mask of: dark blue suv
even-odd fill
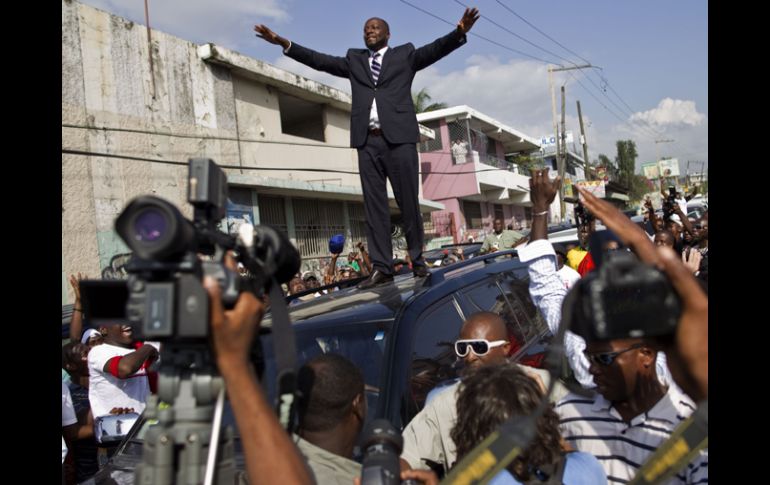
[[[290,306],[289,312],[295,332],[299,364],[326,351],[338,353],[353,361],[365,374],[368,409],[367,420],[385,417],[401,430],[421,408],[428,392],[442,382],[457,377],[458,363],[453,347],[463,321],[472,314],[481,311],[490,311],[503,315],[513,337],[513,359],[537,366],[541,361],[550,337],[546,324],[530,299],[526,265],[518,261],[515,249],[477,257],[448,266],[432,270],[429,278],[417,279],[410,274],[396,277],[394,283],[363,291],[353,288],[343,289],[315,299]],[[150,423],[140,420],[126,438],[107,467],[97,474],[95,483],[109,483],[110,477],[126,479],[141,458],[141,439]],[[265,359],[264,383],[271,397],[275,395],[273,344],[270,330],[272,322],[269,314],[262,322],[261,338]],[[224,422],[233,422],[228,409]],[[238,465],[242,466],[242,456],[237,456]],[[236,442],[236,455],[240,446]]]

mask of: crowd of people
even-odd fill
[[[534,170],[530,178],[532,209],[530,234],[526,237],[496,219],[481,248],[482,255],[516,247],[520,261],[527,263],[529,293],[553,337],[559,336],[565,307],[583,303],[580,289],[600,271],[601,262],[592,255],[631,250],[640,260],[665,274],[682,302],[676,332],[663,338],[629,335],[622,338],[588,340],[568,329],[556,346],[563,346],[567,371],[560,380],[544,369],[511,361],[512,342],[506,315],[483,310],[467,316],[453,345],[457,360],[465,364],[459,378],[429,391],[424,405],[402,430],[401,478],[434,484],[511,417],[529,417],[545,399],[550,402],[535,423],[536,430],[528,444],[491,482],[497,484],[563,483],[567,485],[625,483],[633,478],[645,462],[708,397],[708,212],[695,221],[688,218],[686,197],[669,192],[660,218],[649,200],[645,203],[645,220],[637,225],[613,206],[578,187],[586,217],[580,217],[577,245],[552,245],[547,238],[547,217],[561,180],[548,178],[548,170]],[[365,49],[351,49],[344,58],[325,55],[279,36],[264,25],[253,26],[258,37],[282,47],[284,54],[312,68],[350,79],[352,91],[351,146],[357,150],[371,256],[360,241],[342,264],[335,250],[322,274],[308,271],[294,275],[284,290],[290,305],[321,297],[348,280],[364,278],[357,287],[367,289],[392,283],[394,274],[412,272],[415,278],[428,277],[420,210],[417,150],[419,132],[409,90],[415,74],[467,43],[466,35],[479,17],[478,9],[468,7],[453,31],[418,50],[411,44],[389,47],[390,30],[386,21],[374,16],[364,24]],[[323,353],[304,362],[297,375],[297,430],[290,434],[280,425],[251,362],[252,346],[267,304],[250,291],[241,292],[233,308],[224,308],[220,283],[208,276],[202,283],[209,296],[211,341],[216,365],[226,386],[240,436],[248,483],[358,483],[363,469],[354,452],[368,414],[363,371],[342,355]],[[62,458],[64,483],[79,483],[94,475],[117,449],[102,424],[117,415],[129,420],[144,412],[149,395],[157,393],[156,364],[163,353],[158,343],[136,341],[131,325],[109,323],[93,326],[83,320],[78,274],[69,278],[75,299],[69,342],[62,347],[62,367],[69,377],[62,385]],[[390,181],[404,221],[408,249],[406,259],[393,259],[386,181]],[[708,483],[708,452],[703,448],[665,483]],[[456,164],[468,160],[468,145],[456,140],[451,150]],[[592,238],[598,219],[612,232],[603,239]],[[446,265],[463,260],[463,253],[447,254]],[[626,295],[611,304],[624,305],[634,297]]]
[[[531,444],[496,477],[493,483],[548,483],[555,478],[566,484],[625,483],[708,395],[707,278],[708,216],[681,224],[683,231],[660,229],[681,225],[670,218],[677,210],[658,218],[648,201],[646,220],[638,224],[604,201],[580,190],[584,209],[594,216],[579,228],[579,242],[573,247],[548,242],[545,216],[559,182],[536,170],[532,176],[532,231],[524,243],[517,245],[519,260],[528,263],[530,296],[555,336],[558,332],[567,295],[598,269],[589,244],[600,240],[602,252],[633,251],[641,261],[657,267],[666,274],[684,304],[676,334],[669,340],[643,337],[588,341],[568,330],[563,343],[570,374],[555,382],[551,394],[545,395],[551,380],[550,372],[510,361],[511,341],[504,315],[482,311],[467,317],[453,346],[458,359],[465,363],[462,376],[429,392],[424,406],[403,429],[404,446],[401,458],[402,475],[434,484],[509,417],[530,415],[542,398],[551,404],[537,420],[537,430]],[[266,305],[252,294],[242,294],[233,310],[225,310],[218,301],[220,289],[216,282],[204,281],[212,302],[211,326],[217,364],[226,383],[244,447],[249,480],[257,484],[263,476],[288,476],[291,483],[351,483],[361,475],[361,466],[353,454],[368,413],[361,370],[344,356],[328,353],[311,358],[299,371],[298,429],[290,436],[280,427],[249,363],[249,347]],[[78,483],[93,475],[116,448],[100,440],[99,422],[107,416],[142,413],[150,393],[155,392],[152,364],[159,356],[157,344],[134,342],[131,326],[115,324],[84,329],[78,275],[69,277],[75,298],[70,341],[62,347],[62,367],[70,377],[62,386],[62,436],[66,483]],[[321,282],[313,273],[297,274],[287,285],[287,296],[304,292],[300,299],[320,297],[324,293],[307,291],[365,275],[373,270],[363,243],[358,243],[344,265],[337,265],[338,252]],[[708,453],[703,449],[670,479],[670,483],[708,483]],[[613,232],[612,238],[592,239],[596,219]],[[570,391],[568,381],[584,387],[591,397]],[[661,235],[674,241],[662,245]],[[516,245],[514,237],[505,244]],[[491,243],[488,251],[499,250]]]

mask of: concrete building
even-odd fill
[[[132,198],[150,193],[176,204],[188,218],[193,212],[186,200],[187,159],[206,156],[226,168],[230,190],[227,219],[222,226],[234,231],[241,221],[277,225],[288,233],[303,255],[305,269],[319,269],[321,257],[328,256],[328,239],[333,234],[346,233],[349,244],[364,239],[364,214],[356,151],[348,147],[351,95],[213,44],[198,45],[153,29],[149,47],[146,27],[77,2],[62,0],[62,303],[70,300],[66,275],[82,271],[92,277],[120,277],[129,251],[113,230],[114,220]],[[422,213],[444,208],[441,204],[421,199]],[[429,140],[434,133],[422,127],[423,139]],[[389,188],[392,211],[398,210]]]
[[[424,197],[445,204],[446,210],[431,213],[432,227],[426,228],[426,242],[432,235],[435,242],[428,247],[454,241],[481,240],[492,230],[492,221],[498,217],[515,228],[525,228],[530,221],[529,176],[524,168],[505,160],[506,155],[535,152],[540,146],[537,140],[467,106],[462,105],[418,114],[418,121],[435,131],[435,139],[420,144]]]

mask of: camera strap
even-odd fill
[[[628,484],[649,485],[661,483],[669,478],[688,463],[703,449],[708,446],[708,399],[700,403],[695,412],[684,421],[674,430],[669,439],[662,443],[655,452],[649,457],[638,471],[636,475]]]
[[[274,350],[277,372],[276,378],[277,388],[277,412],[280,423],[287,431],[291,432],[293,427],[295,411],[296,375],[296,348],[294,332],[290,322],[286,301],[280,289],[280,285],[272,278],[269,295],[272,315],[272,327]]]

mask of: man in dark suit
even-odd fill
[[[452,32],[416,50],[411,43],[391,48],[387,45],[390,35],[388,23],[379,18],[368,19],[364,27],[364,39],[367,49],[350,49],[345,57],[328,56],[291,42],[273,32],[264,25],[255,25],[256,35],[271,43],[282,46],[286,55],[315,69],[350,79],[352,94],[351,131],[351,147],[357,148],[367,224],[367,234],[373,271],[358,287],[364,289],[393,280],[392,249],[386,179],[390,181],[396,200],[401,211],[406,232],[406,238],[415,276],[427,276],[428,272],[422,254],[424,235],[418,197],[419,188],[417,143],[419,139],[419,131],[411,95],[411,85],[416,72],[434,63],[465,43],[467,33],[479,17],[478,10],[468,8]]]

